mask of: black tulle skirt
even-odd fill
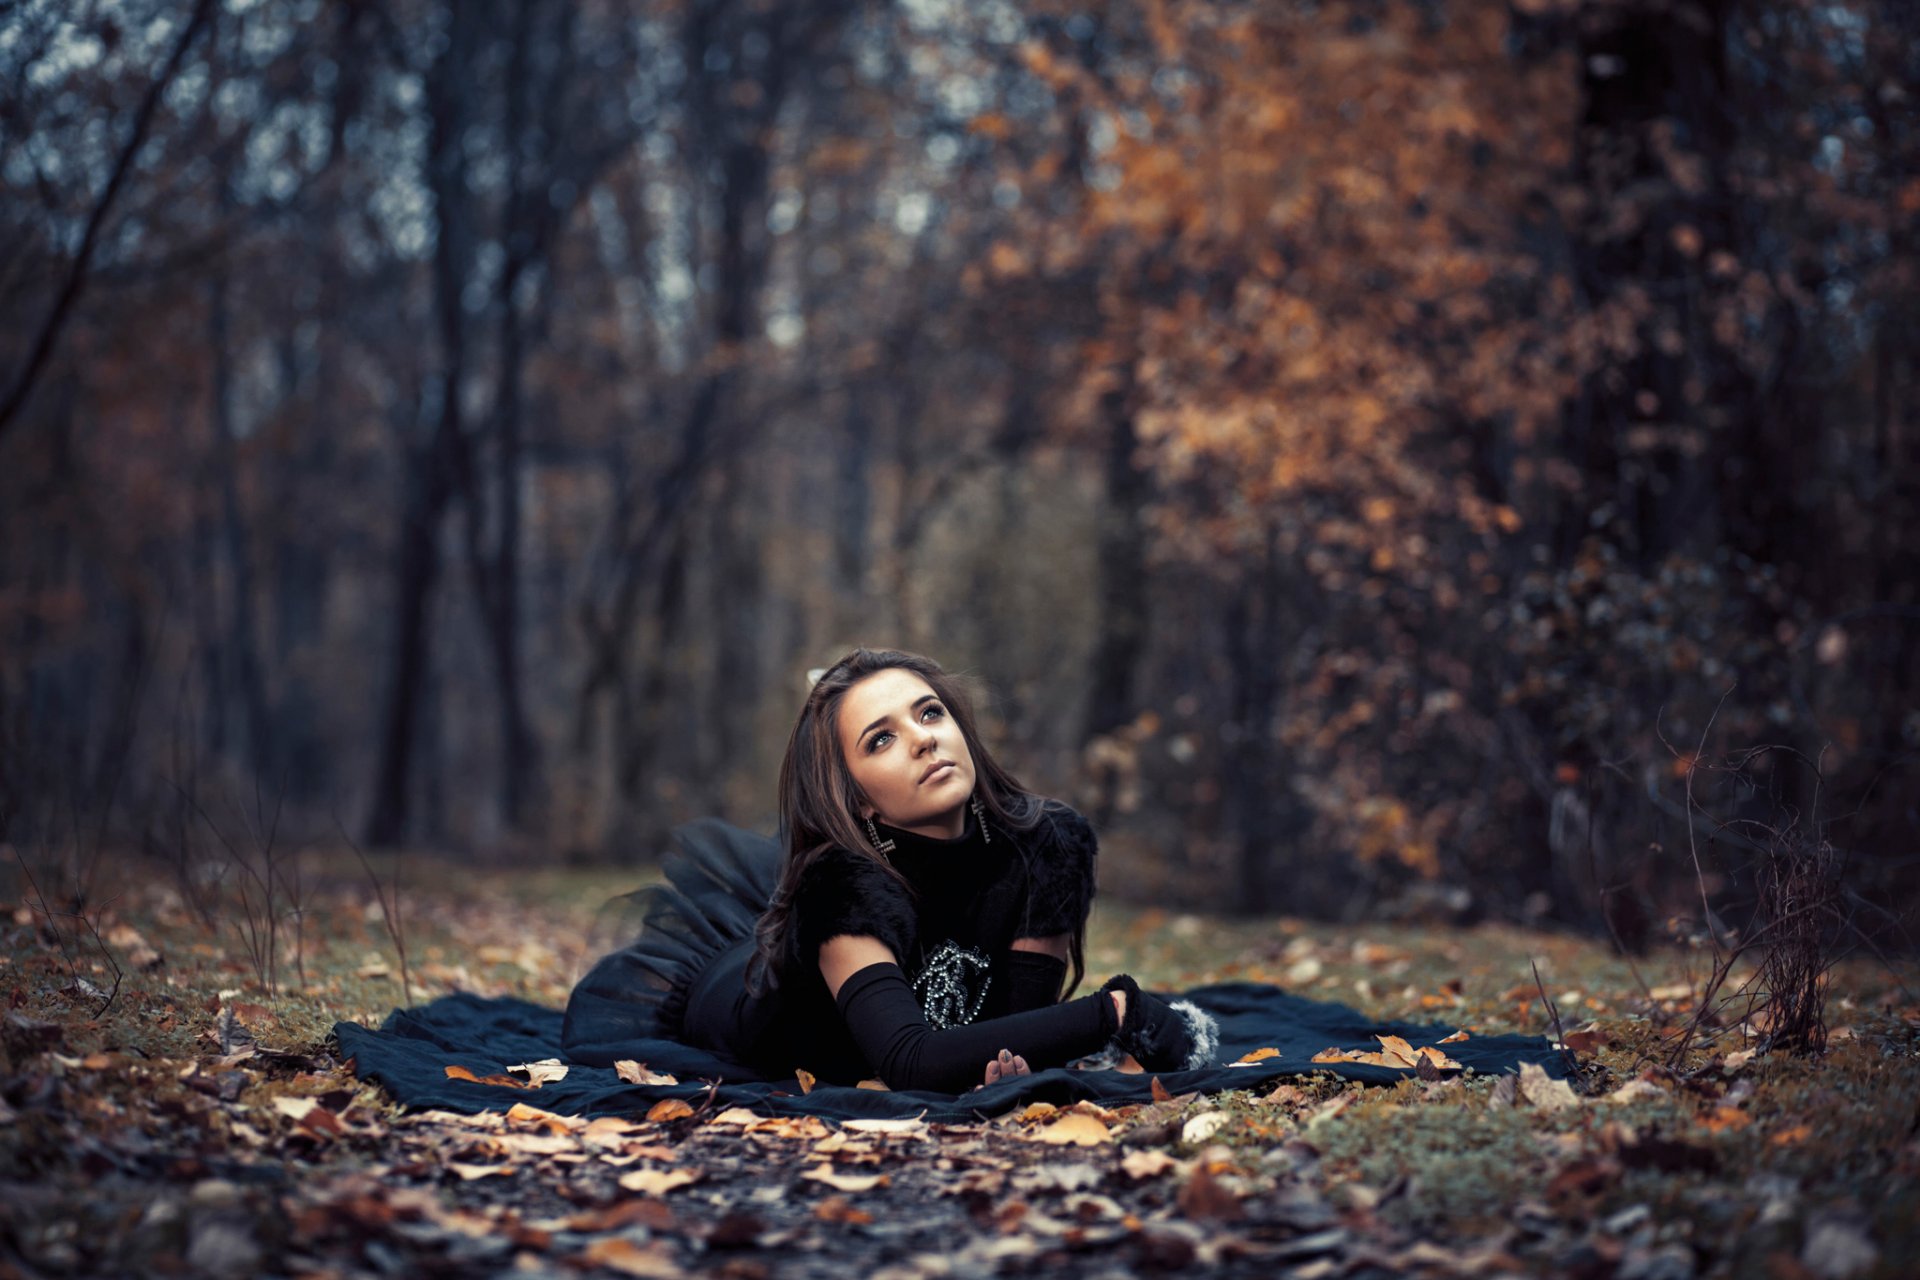
[[[666,1039],[717,1050],[743,1062],[751,1060],[773,1011],[769,1002],[746,992],[745,971],[753,951],[756,925],[775,889],[783,855],[779,841],[708,817],[678,828],[661,865],[666,883],[645,888],[616,900],[612,917],[630,940],[600,959],[575,987],[564,1015],[563,1041],[570,1051],[636,1039]]]

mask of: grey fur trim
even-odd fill
[[[1192,1048],[1181,1069],[1194,1070],[1213,1065],[1219,1046],[1219,1028],[1215,1019],[1190,1001],[1181,1000],[1170,1003],[1170,1008],[1182,1016],[1192,1040]]]

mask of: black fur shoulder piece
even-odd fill
[[[804,874],[797,889],[794,907],[796,949],[789,961],[801,967],[816,964],[819,945],[842,934],[872,936],[887,944],[901,965],[908,964],[916,934],[916,918],[911,893],[870,856],[836,848],[823,854]]]
[[[1051,800],[1026,850],[1029,887],[1024,934],[1039,937],[1072,932],[1084,925],[1095,893],[1095,860],[1098,844],[1090,824],[1078,811]]]

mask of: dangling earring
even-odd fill
[[[895,849],[895,842],[889,838],[883,842],[870,815],[865,820],[870,839],[877,852],[883,855],[890,853]]]
[[[983,843],[991,843],[990,832],[986,824],[984,804],[976,791],[971,801],[971,807],[981,834]]]

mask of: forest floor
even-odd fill
[[[328,1052],[337,1019],[377,1024],[401,998],[401,939],[414,1002],[458,989],[561,1005],[573,980],[606,944],[597,907],[632,884],[633,872],[480,872],[414,855],[386,907],[355,863],[304,865],[295,914],[282,887],[270,957],[259,893],[137,862],[95,866],[85,919],[40,910],[34,881],[0,870],[0,1275],[615,1275],[673,1277],[1217,1274],[1302,1277],[1545,1275],[1585,1280],[1911,1276],[1920,1265],[1920,1014],[1913,973],[1844,965],[1832,979],[1825,1057],[1754,1056],[1737,1026],[1669,1061],[1706,967],[1703,953],[1674,950],[1627,963],[1593,940],[1501,927],[1330,926],[1286,919],[1252,922],[1099,906],[1088,951],[1093,975],[1123,970],[1165,988],[1230,978],[1270,981],[1379,1016],[1456,1023],[1479,1033],[1549,1030],[1548,995],[1583,1066],[1572,1083],[1467,1077],[1368,1088],[1311,1075],[1256,1092],[1181,1097],[1120,1109],[1037,1107],[980,1124],[859,1129],[716,1110],[588,1123],[539,1111],[536,1090],[513,1115],[405,1114]]]

